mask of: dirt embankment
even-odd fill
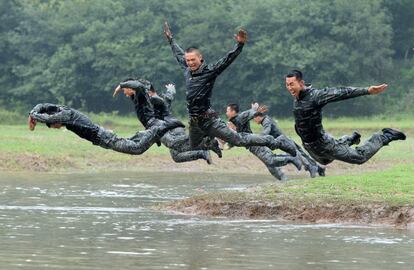
[[[414,208],[407,206],[390,206],[379,204],[346,204],[330,203],[304,204],[288,202],[245,201],[235,202],[214,201],[190,198],[182,201],[171,203],[164,207],[167,211],[171,211],[185,214],[209,216],[221,216],[235,218],[255,218],[278,219],[297,222],[316,223],[341,223],[364,224],[376,224],[389,225],[402,228],[414,228]]]

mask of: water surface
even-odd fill
[[[45,174],[0,174],[0,269],[227,269],[414,269],[414,231],[365,226],[355,226],[335,224],[317,225],[293,225],[274,220],[239,220],[220,218],[193,217],[160,212],[150,207],[156,203],[184,198],[209,191],[232,190],[243,190],[254,185],[272,181],[272,178],[236,175],[133,173],[70,174],[63,175]]]

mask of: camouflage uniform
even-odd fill
[[[295,118],[295,128],[297,133],[301,138],[304,146],[311,156],[320,163],[325,165],[335,160],[340,160],[344,162],[356,164],[362,164],[371,158],[379,149],[393,140],[401,139],[405,139],[405,134],[389,129],[383,129],[383,133],[375,133],[361,146],[354,148],[350,147],[350,143],[345,136],[341,140],[337,140],[324,131],[322,124],[322,110],[325,105],[329,103],[356,97],[366,95],[368,95],[368,88],[355,88],[351,87],[331,88],[317,89],[307,86],[294,101],[294,107],[293,111]]]
[[[139,132],[129,139],[119,137],[113,132],[93,123],[86,115],[74,109],[64,106],[52,104],[44,103],[35,106],[30,113],[30,116],[37,121],[48,125],[55,124],[62,124],[69,130],[73,132],[82,138],[91,142],[96,145],[119,152],[135,155],[139,155],[143,153],[155,142],[159,139],[159,136],[164,134],[167,130],[163,122],[155,119],[148,123],[149,129],[145,131]]]
[[[318,172],[322,175],[324,175],[324,169],[319,166],[316,161],[311,158],[302,148],[291,139],[289,138],[291,141],[295,146],[298,153],[297,154],[301,159],[304,165],[305,169],[306,170],[310,172],[311,177],[315,177],[317,172]],[[275,121],[270,117],[266,115],[265,115],[261,123],[260,123],[263,127],[263,129],[262,134],[269,135],[273,136],[275,138],[280,137],[278,136],[284,135],[281,130],[277,125]],[[349,138],[344,138],[345,141],[347,139],[351,141],[352,138],[349,135]]]
[[[294,155],[297,154],[293,146],[282,137],[275,139],[270,136],[264,136],[253,134],[235,132],[228,127],[224,121],[220,119],[212,109],[210,103],[213,87],[216,79],[237,57],[241,52],[244,44],[238,42],[235,46],[227,55],[219,60],[214,64],[207,65],[204,61],[197,71],[192,71],[186,64],[184,57],[184,52],[172,37],[169,41],[174,55],[180,66],[184,69],[184,73],[186,85],[186,94],[187,106],[190,118],[189,134],[191,147],[197,147],[206,136],[219,138],[235,146],[266,146],[272,149],[279,148]]]
[[[190,147],[189,138],[185,131],[184,127],[178,127],[167,132],[161,139],[161,143],[170,149],[170,154],[173,160],[178,163],[191,161],[199,159],[203,159],[207,160],[209,154],[206,148],[198,150],[195,150]],[[154,108],[155,116],[157,119],[161,119],[168,122],[174,119],[177,121],[171,114],[171,104],[174,98],[176,92],[174,86],[167,88],[167,91],[159,96],[152,96],[150,100]]]
[[[277,155],[272,152],[272,150],[267,147],[263,146],[249,146],[251,147],[246,147],[249,151],[259,158],[265,165],[271,174],[276,178],[280,180],[287,180],[287,177],[279,167],[284,166],[292,162],[296,158],[289,155]],[[257,115],[257,110],[252,109],[242,112],[231,118],[228,120],[236,126],[238,132],[252,133],[249,121]]]

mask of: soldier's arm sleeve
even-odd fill
[[[343,87],[338,87],[340,88],[326,88],[315,91],[314,92],[315,97],[314,95],[315,102],[319,105],[325,105],[325,104],[338,101],[352,98],[369,94],[368,92],[368,88]]]
[[[263,135],[271,135],[271,125],[270,121],[266,121],[266,120],[265,118],[262,122],[263,129],[261,133]]]
[[[227,53],[223,58],[219,59],[216,63],[212,65],[212,68],[215,72],[218,75],[224,71],[237,57],[241,52],[244,45],[245,44],[239,43],[237,43],[232,50]]]
[[[145,90],[146,89],[146,85],[141,82],[137,80],[129,80],[127,81],[119,83],[121,88],[127,88],[138,89]]]
[[[183,69],[187,68],[187,65],[184,58],[184,51],[176,42],[174,38],[171,38],[169,41],[173,54],[179,64]]]
[[[152,97],[154,98],[150,98],[151,103],[153,107],[158,109],[159,110],[160,110],[161,115],[165,115],[168,114],[167,104],[166,103],[164,99],[160,97]]]
[[[66,123],[70,121],[72,117],[72,112],[69,110],[64,109],[60,110],[59,111],[57,106],[52,104],[38,104],[38,105],[34,107],[30,113],[30,116],[37,121],[47,124],[60,123]]]
[[[249,110],[244,111],[238,114],[238,116],[237,116],[240,122],[240,123],[244,124],[248,122],[256,116],[258,112],[257,111],[253,109],[249,109]]]

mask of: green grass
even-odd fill
[[[322,198],[326,201],[353,202],[359,203],[368,202],[384,202],[397,205],[406,204],[414,206],[414,163],[408,164],[397,165],[387,170],[359,175],[349,175],[333,176],[322,178],[316,178],[311,181],[307,180],[293,181],[289,182],[285,185],[276,187],[274,186],[269,186],[263,189],[259,196],[271,200],[277,198],[279,193],[284,193],[289,194],[298,200],[313,200],[317,198]]]
[[[121,161],[130,159],[129,155],[109,151],[93,145],[91,143],[80,138],[71,132],[64,129],[49,129],[45,125],[39,124],[34,132],[29,131],[25,123],[18,125],[0,125],[0,153],[4,156],[14,157],[20,155],[37,155],[41,157],[54,158],[68,158],[81,161],[84,159],[91,158],[104,161],[107,160],[116,160]],[[408,140],[403,143],[397,143],[383,149],[374,158],[374,160],[391,160],[397,163],[403,162],[406,160],[414,160],[414,142],[410,135],[413,130],[412,119],[378,119],[364,118],[360,119],[346,118],[339,119],[328,119],[325,121],[327,129],[334,134],[340,135],[344,133],[349,133],[357,127],[363,135],[364,140],[372,133],[372,130],[377,130],[385,126],[391,126],[400,128],[408,132]],[[89,114],[94,122],[114,130],[119,136],[129,136],[133,134],[138,130],[144,129],[133,115],[127,117],[114,114],[102,114]],[[288,136],[290,136],[297,141],[299,140],[293,129],[293,121],[288,119],[284,119],[277,122]],[[225,157],[243,157],[252,155],[245,149],[236,147],[224,152]],[[159,155],[168,157],[169,151],[164,147],[158,147],[154,146],[144,155],[150,155],[155,156]],[[253,129],[259,133],[260,127],[253,123]]]
[[[358,175],[327,176],[322,178],[293,180],[286,183],[265,185],[253,190],[245,192],[222,192],[205,194],[192,197],[194,201],[200,201],[211,203],[218,202],[232,204],[261,201],[286,204],[294,208],[303,205],[323,206],[327,204],[340,206],[347,205],[365,206],[369,204],[395,206],[405,206],[414,207],[414,163],[410,163],[395,166],[386,170]]]

